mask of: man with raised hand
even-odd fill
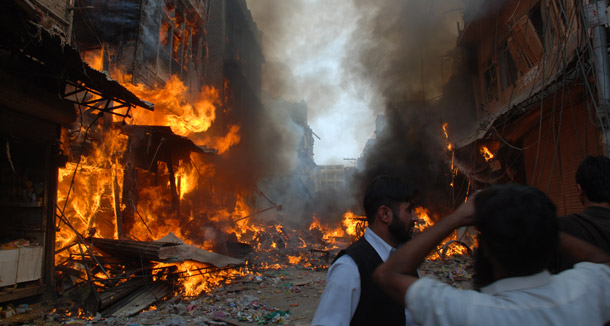
[[[374,278],[386,292],[398,302],[405,304],[417,325],[601,325],[610,320],[610,256],[600,249],[572,236],[558,232],[556,207],[543,192],[528,186],[512,184],[491,187],[476,194],[454,212],[414,238],[401,248],[374,272]],[[419,279],[411,275],[432,249],[458,227],[475,225],[480,231],[478,252],[475,261],[475,284],[479,290],[460,290],[428,277]],[[553,276],[545,269],[558,246],[562,253],[579,262],[573,268]]]

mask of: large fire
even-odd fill
[[[471,253],[469,251],[472,245],[476,246],[476,241],[473,235],[465,233],[461,236],[458,236],[458,232],[454,232],[448,237],[442,241],[440,245],[438,245],[436,249],[429,254],[427,258],[429,260],[436,260],[455,255],[467,255]],[[433,220],[429,216],[430,212],[424,207],[415,207],[415,213],[419,219],[420,223],[417,223],[416,229],[419,233],[430,227],[434,224]]]
[[[264,269],[280,268],[290,264],[312,267],[307,250],[312,249],[324,254],[361,235],[364,230],[364,219],[346,211],[342,224],[336,227],[320,224],[315,217],[309,229],[318,231],[321,236],[307,238],[296,230],[288,230],[280,225],[264,223],[256,217],[261,211],[252,208],[247,195],[236,190],[231,198],[224,198],[208,180],[216,174],[217,167],[204,156],[194,152],[180,157],[179,161],[158,159],[169,141],[166,135],[155,141],[151,130],[144,132],[147,160],[144,167],[134,168],[136,162],[127,154],[136,151],[133,135],[122,126],[168,126],[175,135],[186,137],[196,145],[216,149],[217,155],[224,155],[240,142],[240,126],[235,124],[227,126],[225,135],[210,136],[206,132],[215,121],[217,108],[222,102],[216,89],[205,87],[194,93],[176,76],[169,78],[163,85],[153,88],[131,83],[132,77],[116,69],[111,69],[111,76],[141,99],[155,104],[155,111],[132,110],[133,117],[121,121],[120,116],[100,115],[80,111],[81,126],[62,135],[63,148],[70,158],[70,162],[58,172],[58,221],[56,265],[67,264],[74,255],[87,255],[88,248],[82,248],[83,239],[92,236],[106,239],[150,241],[160,239],[171,232],[192,246],[226,255],[229,245],[241,244],[259,252],[275,252],[287,249],[295,244],[301,252],[286,256],[284,261],[274,259],[260,264],[257,268]],[[180,263],[157,263],[152,270],[164,270],[171,266],[180,281],[183,296],[206,292],[237,275],[254,272],[244,267],[212,269],[206,264],[188,261]],[[98,53],[88,52],[85,58],[91,66],[101,70],[104,66],[103,51]],[[93,275],[85,275],[86,268],[73,265],[83,273],[82,279],[92,278],[97,285],[102,280],[114,276],[107,272],[97,272]],[[126,198],[130,180],[137,180],[136,194]],[[215,203],[204,202],[206,198],[217,198]],[[132,219],[129,225],[124,224],[129,213]]]
[[[69,262],[71,255],[86,255],[82,239],[93,236],[103,239],[153,241],[172,233],[192,246],[226,255],[237,245],[244,250],[253,250],[262,255],[269,252],[272,259],[255,266],[214,269],[205,264],[189,261],[178,263],[156,263],[153,270],[173,270],[172,274],[180,280],[182,295],[194,296],[230,281],[233,277],[247,273],[256,273],[256,269],[278,269],[288,265],[299,265],[309,268],[328,266],[331,252],[345,247],[363,235],[366,227],[366,219],[349,211],[345,212],[340,224],[328,225],[315,215],[309,227],[302,230],[290,229],[276,223],[266,223],[257,217],[268,209],[258,210],[251,202],[250,194],[237,190],[225,199],[208,179],[216,175],[218,167],[196,150],[177,159],[159,159],[168,135],[155,140],[152,130],[143,132],[146,157],[145,166],[138,166],[128,154],[136,151],[133,136],[122,126],[167,126],[176,135],[190,140],[197,146],[216,149],[217,155],[224,155],[240,142],[240,125],[228,125],[225,135],[208,136],[206,132],[215,122],[217,109],[223,100],[216,89],[207,86],[194,93],[176,76],[169,78],[163,85],[153,88],[131,83],[132,77],[115,69],[110,74],[141,99],[155,104],[155,112],[139,110],[132,112],[133,117],[120,122],[118,115],[111,117],[80,112],[80,126],[61,135],[64,149],[71,159],[67,165],[59,170],[57,201],[58,213],[56,266]],[[98,54],[89,52],[85,57],[91,66],[100,69],[104,68],[101,50]],[[421,231],[432,224],[427,211],[420,207],[415,211],[423,222],[417,227]],[[95,278],[95,284],[112,277],[109,273],[96,271],[95,275],[83,276],[82,279]],[[282,260],[270,253],[286,252]],[[458,248],[452,248],[447,254],[462,253]],[[318,257],[322,263],[314,266],[312,257]],[[438,260],[440,253],[429,258]],[[277,211],[281,210],[281,205],[274,205]],[[134,188],[138,193],[129,195]]]
[[[62,135],[63,150],[72,158],[65,168],[59,168],[57,203],[59,220],[56,241],[56,265],[62,264],[73,254],[79,254],[82,246],[73,246],[89,236],[111,239],[119,239],[125,226],[120,223],[126,208],[124,197],[125,174],[129,169],[125,163],[132,164],[125,154],[132,150],[129,137],[120,126],[119,116],[89,114],[80,111],[81,126]],[[178,223],[188,225],[198,219],[195,205],[187,203],[188,195],[202,187],[201,181],[215,173],[213,164],[193,152],[176,165],[163,161],[153,164],[166,138],[159,142],[147,150],[155,155],[147,169],[154,172],[152,180],[149,172],[136,169],[137,187],[137,202],[133,207],[133,223],[126,237],[137,240],[150,241],[161,238],[171,232],[182,238],[193,241]],[[189,138],[195,145],[218,149],[219,154],[225,153],[240,141],[239,125],[230,125],[225,136],[210,137],[204,134],[214,122],[220,101],[218,90],[207,86],[193,94],[177,76],[172,76],[163,85],[153,88],[131,83],[131,76],[113,68],[110,76],[117,80],[141,99],[155,104],[155,112],[132,110],[133,117],[123,122],[133,126],[142,125],[169,126],[174,134]],[[260,232],[246,220],[230,223],[234,218],[248,215],[250,209],[239,195],[235,207],[228,209],[219,209],[208,217],[211,222],[218,222],[222,231],[235,233],[239,237],[246,231]],[[185,277],[184,287],[191,294],[208,289],[238,270],[217,272],[213,274],[201,272],[201,263],[183,263],[178,265],[181,275],[198,275],[193,277]],[[88,51],[83,58],[93,67],[102,70],[104,49],[97,52]],[[213,249],[215,239],[203,230],[193,244],[206,249]],[[176,205],[172,193],[176,194],[177,200],[187,209],[181,210],[176,217],[172,210]]]

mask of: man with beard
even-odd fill
[[[454,212],[409,242],[375,271],[374,278],[396,301],[406,304],[416,323],[423,325],[601,325],[610,318],[610,255],[586,242],[558,231],[556,209],[550,199],[542,192],[532,187],[512,184],[492,187],[477,194]],[[474,224],[480,230],[478,254],[476,258],[475,283],[479,290],[460,290],[430,278],[418,279],[409,275],[425,258],[430,251],[456,228]],[[553,276],[545,269],[558,246],[561,253],[579,262],[573,268]]]
[[[364,198],[364,208],[367,219],[368,226],[363,237],[344,250],[340,252],[328,271],[325,288],[311,325],[343,326],[348,325],[413,325],[408,311],[400,304],[395,302],[376,285],[372,278],[372,273],[398,246],[411,238],[412,228],[417,218],[413,211],[413,191],[405,181],[395,177],[379,176],[367,188]]]

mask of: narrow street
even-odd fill
[[[526,185],[548,197],[558,218],[579,213],[591,203],[577,178],[580,163],[587,157],[610,156],[610,62],[608,0],[441,0],[437,1],[213,0],[1,0],[0,9],[0,325],[310,325],[325,286],[327,270],[339,252],[364,237],[365,229],[380,237],[384,258],[416,234],[448,217],[478,192],[508,184]],[[431,275],[456,288],[473,289],[473,258],[478,251],[479,231],[470,221],[451,232],[418,269],[419,276]],[[385,286],[386,293],[399,287],[380,284],[403,278],[390,276],[370,281],[374,269],[383,261],[369,255],[346,273],[355,293],[364,285]],[[381,176],[401,181],[403,194],[368,200],[369,186]],[[403,309],[383,291],[374,291],[377,304],[393,311],[388,318],[403,320]],[[358,286],[355,276],[369,257],[377,263]],[[360,310],[356,320],[373,315]]]

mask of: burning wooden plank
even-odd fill
[[[148,261],[167,262],[177,262],[190,260],[213,265],[220,268],[230,265],[238,265],[243,264],[243,260],[230,257],[215,253],[189,245],[170,232],[169,234],[162,238],[155,241],[117,240],[111,239],[91,238],[91,243],[97,248],[116,257],[131,258],[136,258]]]
[[[239,265],[244,263],[243,260],[215,253],[189,245],[170,232],[169,234],[157,241],[164,243],[170,243],[175,245],[173,246],[164,248],[162,255],[173,262],[180,261],[190,260],[213,265],[220,268],[232,265]]]
[[[155,242],[128,240],[121,240],[97,238],[91,238],[91,244],[104,252],[116,257],[127,258],[137,258],[146,261],[165,261],[169,258],[161,253],[165,246],[165,248],[178,245],[174,243]]]

